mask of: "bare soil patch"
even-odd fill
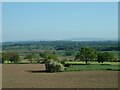
[[[48,73],[45,71],[45,67],[44,64],[4,64],[2,68],[3,71],[2,72],[3,77],[2,82],[2,87],[5,88],[117,88],[118,86],[118,71],[88,71],[70,72],[66,72],[52,73]]]

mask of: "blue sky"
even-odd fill
[[[25,2],[21,3],[15,2],[9,2],[5,3],[5,1],[2,5],[2,14],[3,34],[3,41],[15,41],[34,40],[57,40],[73,38],[81,37],[100,38],[117,38],[118,34],[118,3],[116,2],[101,2],[103,3],[97,2],[75,2],[77,3],[61,2],[35,2]]]
[[[0,2],[0,42],[3,42],[2,41],[2,4]],[[1,43],[0,44],[1,47]]]

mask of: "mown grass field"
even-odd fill
[[[120,63],[116,62],[107,62],[99,63],[94,61],[92,62],[88,62],[88,64],[94,65],[98,64],[97,65],[105,64],[103,65],[118,65]],[[75,65],[79,64],[77,65],[83,65],[84,64],[85,66],[85,62],[77,61],[76,61],[72,62],[74,61],[70,62],[69,61],[67,62],[66,60],[65,64],[73,64],[71,65],[77,64]]]
[[[44,64],[3,64],[2,69],[2,87],[5,88],[117,88],[118,86],[118,71],[86,71],[68,72],[50,73],[48,73],[45,71],[45,67]]]
[[[89,65],[87,65],[83,62],[65,62],[65,66],[66,65],[70,66],[66,68],[66,71],[84,71],[97,70],[107,70],[120,71],[119,67],[118,66],[119,63],[117,62],[106,62],[102,63],[94,62],[89,63]]]
[[[120,71],[120,69],[117,68],[119,67],[116,65],[74,65],[72,66],[71,66],[67,68],[66,67],[66,71],[84,71],[97,70],[111,70],[118,71],[119,70]]]

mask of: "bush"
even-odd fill
[[[59,62],[55,61],[52,59],[48,59],[45,63],[46,71],[51,72],[60,72],[64,71],[64,66]]]
[[[19,63],[20,59],[19,54],[15,52],[5,52],[3,53],[2,54],[2,63]]]

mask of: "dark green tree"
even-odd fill
[[[57,56],[54,54],[47,53],[43,52],[44,53],[39,53],[40,57],[44,59],[45,60],[49,59],[58,60]]]
[[[7,53],[3,52],[5,53],[2,53],[2,63],[5,63],[6,60],[8,62],[9,61],[9,57],[8,57]]]
[[[105,55],[104,54],[99,52],[97,56],[97,60],[100,64],[101,61],[102,64],[105,60]]]
[[[6,62],[4,61],[9,61],[14,63],[18,63],[20,60],[19,54],[15,52],[5,52],[3,53],[2,54],[2,63]]]
[[[65,52],[65,56],[71,56],[73,53],[73,51],[69,51],[71,50]]]
[[[32,64],[34,60],[35,62],[36,56],[34,53],[30,53],[32,54],[27,54],[25,57],[25,59],[28,59]]]
[[[45,58],[46,56],[46,54],[42,52],[40,52],[39,55],[40,57]]]
[[[77,59],[83,61],[85,61],[87,65],[88,61],[92,61],[91,62],[97,58],[97,56],[95,50],[91,49],[93,48],[86,47],[82,47],[79,52],[75,57],[75,61]]]
[[[106,61],[109,62],[107,61],[112,61],[114,59],[114,55],[112,53],[108,52],[102,52],[104,53],[100,52],[99,52],[97,57],[97,61],[100,63],[101,62],[102,63]]]
[[[15,63],[19,63],[20,59],[20,58],[18,53],[14,53],[9,60],[10,61]]]

